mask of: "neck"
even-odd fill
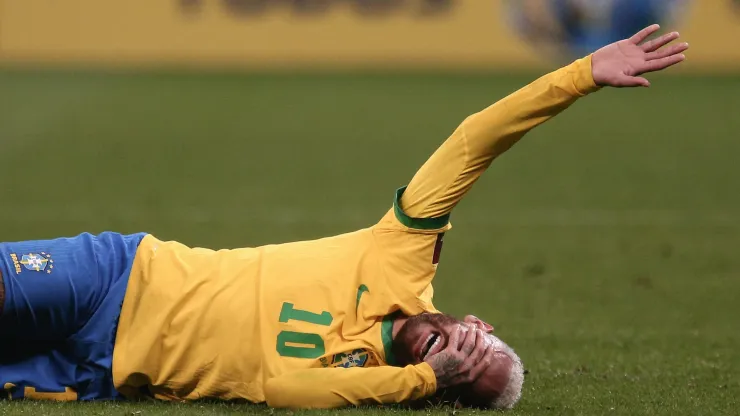
[[[392,329],[392,337],[394,340],[401,329],[408,319],[408,317],[402,314],[400,314],[394,319]]]

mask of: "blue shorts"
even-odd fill
[[[0,270],[4,281],[5,300],[0,322],[0,398],[46,398],[70,400],[120,399],[112,384],[112,356],[117,324],[130,272],[138,246],[146,234],[124,235],[106,232],[99,235],[83,234],[73,238],[0,244]]]

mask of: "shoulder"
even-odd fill
[[[402,187],[396,191],[392,207],[381,219],[375,226],[374,229],[384,231],[398,231],[411,234],[430,235],[434,235],[446,232],[451,229],[450,218],[449,214],[440,217],[418,218],[412,217],[405,212],[400,201],[407,187]]]

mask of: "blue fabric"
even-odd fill
[[[73,238],[0,244],[0,264],[5,290],[5,303],[0,322],[0,389],[9,385],[4,397],[22,398],[27,387],[39,392],[64,392],[67,387],[76,391],[80,400],[113,399],[120,397],[112,385],[112,356],[117,322],[134,258],[139,244],[146,234],[123,235],[107,232],[99,235],[83,234]]]
[[[611,39],[619,40],[628,38],[642,29],[654,23],[663,21],[665,13],[661,13],[658,2],[654,0],[621,0],[614,3],[612,12],[611,27]],[[663,0],[662,3],[670,3]]]
[[[575,11],[576,7],[569,0],[551,0],[552,9],[555,16],[562,25],[566,35],[565,41],[576,56],[583,56],[593,52],[607,44],[631,37],[635,33],[651,24],[663,22],[671,10],[681,4],[684,0],[610,0],[603,22],[596,22],[579,14]]]

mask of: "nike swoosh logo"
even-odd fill
[[[369,292],[369,288],[365,285],[363,284],[358,287],[358,288],[356,300],[356,308],[358,308],[362,296],[365,292]]]

